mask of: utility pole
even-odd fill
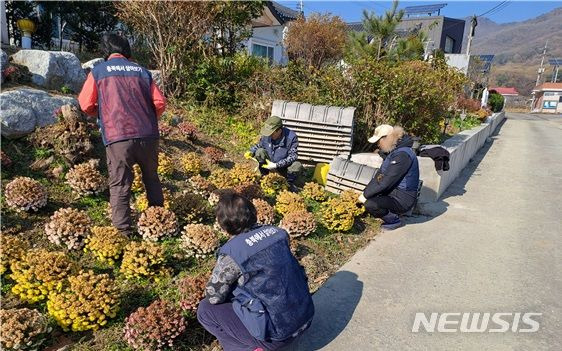
[[[471,19],[471,25],[470,30],[468,34],[468,38],[466,56],[466,69],[464,73],[468,76],[469,75],[470,67],[470,51],[473,38],[475,34],[475,29],[478,23],[477,22],[477,16],[473,15]],[[471,87],[471,96],[469,97],[473,98],[474,92],[474,87]]]
[[[304,11],[304,7],[303,0],[299,0],[298,6],[299,8],[299,10],[302,14]]]
[[[536,83],[535,87],[539,85],[542,74],[544,71],[543,64],[544,66],[544,60],[546,55],[548,40],[547,40],[545,44],[545,45],[542,56],[540,68],[539,67]]]
[[[429,47],[431,43],[431,45],[433,50],[433,43],[435,43],[431,40],[429,38],[426,42],[426,43],[424,51],[424,61],[427,61],[429,58],[431,51],[430,53]]]
[[[468,38],[466,55],[469,56],[470,56],[470,51],[473,38],[475,34],[475,29],[478,23],[477,22],[477,18],[474,14],[473,17],[471,19],[471,26],[470,30],[468,34]]]
[[[548,39],[545,44],[545,46],[542,55],[540,68],[538,70],[537,78],[535,86],[536,88],[540,83],[541,77],[544,72],[544,68],[543,67],[547,49],[548,41]],[[530,109],[532,113],[532,111],[534,107],[536,98],[536,92],[532,91],[532,97]]]

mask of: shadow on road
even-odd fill
[[[327,345],[339,335],[345,328],[351,319],[363,293],[363,282],[359,281],[357,274],[347,271],[340,271],[335,274],[314,294],[315,314],[311,327],[302,335],[297,338],[290,346],[284,349],[286,351],[292,350],[305,351],[317,350]]]
[[[466,184],[472,178],[470,177],[481,176],[477,171],[480,164],[498,137],[500,131],[507,119],[506,117],[498,126],[487,142],[483,146],[473,157],[463,170],[461,172],[458,177],[447,189],[443,194],[438,202],[423,204],[425,213],[430,214],[428,215],[416,214],[416,215],[405,218],[405,224],[423,223],[441,215],[447,211],[449,204],[446,200],[448,197],[461,196],[466,193]]]

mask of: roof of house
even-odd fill
[[[289,21],[296,20],[301,14],[301,12],[292,9],[282,5],[274,1],[266,1],[266,5],[270,10],[275,17],[280,23],[280,24],[284,24]]]
[[[538,86],[533,89],[534,92],[547,91],[562,91],[562,83],[560,83],[546,82]]]
[[[346,24],[349,30],[360,32],[364,30],[363,23],[361,22],[350,22]]]
[[[489,91],[494,91],[501,95],[519,95],[519,92],[513,87],[491,87],[490,86]]]

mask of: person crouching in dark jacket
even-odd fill
[[[281,118],[276,116],[271,116],[265,122],[260,132],[261,136],[259,143],[251,147],[249,151],[244,155],[247,159],[254,158],[258,161],[261,174],[265,175],[271,172],[277,172],[286,178],[292,186],[304,168],[301,163],[297,161],[298,157],[298,138],[295,132],[283,126]]]
[[[366,210],[372,215],[383,220],[383,229],[397,229],[402,224],[398,215],[409,211],[415,203],[419,180],[419,168],[417,158],[412,148],[413,140],[404,131],[402,127],[393,127],[389,125],[381,125],[375,129],[374,135],[369,139],[369,143],[377,143],[384,159],[382,165],[359,198],[360,202],[364,203]]]
[[[275,350],[287,345],[310,326],[314,313],[314,306],[308,287],[306,274],[290,250],[288,233],[283,229],[273,226],[257,224],[256,210],[251,201],[233,192],[222,194],[216,212],[217,222],[232,238],[219,249],[218,259],[206,288],[206,298],[200,302],[197,313],[198,320],[205,329],[216,337],[225,351],[252,350]]]

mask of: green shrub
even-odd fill
[[[198,102],[202,102],[209,107],[218,107],[233,111],[240,107],[241,101],[237,95],[239,91],[244,89],[244,85],[255,72],[264,69],[267,65],[266,61],[256,57],[248,55],[245,53],[239,53],[232,57],[212,57],[207,60],[202,60],[187,77],[190,82],[188,86],[188,97]]]
[[[352,63],[345,69],[332,65],[317,69],[297,61],[291,62],[285,67],[273,67],[267,70],[256,71],[247,84],[251,89],[237,92],[243,101],[238,115],[241,119],[259,121],[270,115],[272,99],[281,99],[315,104],[356,107],[355,147],[359,150],[367,146],[367,138],[377,125],[382,123],[399,124],[412,134],[421,137],[424,142],[437,142],[440,135],[439,124],[446,112],[456,104],[457,96],[461,93],[465,79],[463,75],[444,65],[434,65],[421,61],[410,61],[394,63],[366,58]]]
[[[244,130],[248,131],[247,122],[257,126],[270,115],[272,100],[279,99],[303,102],[318,105],[351,106],[356,107],[355,147],[359,150],[367,146],[367,138],[377,125],[382,123],[399,124],[412,134],[422,138],[425,143],[438,142],[441,132],[440,123],[448,110],[457,105],[457,97],[461,94],[466,77],[442,63],[431,63],[420,61],[391,62],[365,58],[350,62],[346,68],[336,65],[326,65],[320,68],[309,66],[298,60],[291,61],[287,66],[269,66],[262,61],[242,53],[230,58],[214,58],[200,63],[197,70],[184,78],[191,81],[188,97],[191,105],[203,104],[207,107],[229,114],[226,120],[241,121]],[[237,128],[237,124],[232,122],[226,124],[223,129],[231,131]]]
[[[489,98],[488,99],[488,103],[494,113],[500,112],[503,108],[504,104],[504,98],[502,95],[498,94],[490,94]]]

